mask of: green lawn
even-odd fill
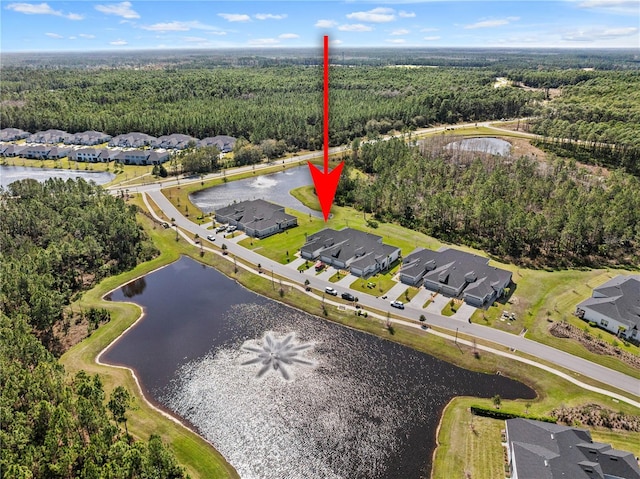
[[[459,306],[455,301],[453,306],[451,305],[452,301],[448,301],[444,308],[442,309],[441,314],[448,317],[453,316],[456,312]]]
[[[414,287],[410,286],[401,294],[395,299],[397,300],[406,303],[410,302],[413,297],[419,292],[419,288]]]

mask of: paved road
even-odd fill
[[[532,355],[596,380],[640,398],[640,380],[559,350],[519,336],[478,324],[472,324],[425,311],[409,304],[401,311],[391,308],[389,301],[364,293],[358,293],[360,306],[389,312],[407,319],[419,320],[420,315],[424,315],[429,324],[495,343]],[[302,283],[299,273],[286,265],[277,263],[243,247],[225,240],[218,235],[217,245],[226,244],[230,253],[254,264],[260,263],[266,274],[272,272],[294,283]],[[177,226],[192,234],[198,233],[203,238],[211,232],[187,219],[169,202],[156,185],[155,188],[145,188],[150,196],[167,217],[175,217]],[[323,290],[327,286],[335,287],[340,294],[347,289],[316,277],[310,278],[304,274],[305,279],[310,279],[311,287]]]

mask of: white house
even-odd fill
[[[622,337],[635,341],[640,341],[640,335],[637,331],[640,327],[640,275],[627,276],[621,275],[610,280],[594,289],[591,297],[577,304],[576,315],[586,321],[595,322],[598,326]]]

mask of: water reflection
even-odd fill
[[[478,152],[494,155],[506,156],[510,153],[511,147],[510,143],[504,140],[497,138],[469,138],[447,144],[445,148],[452,150],[477,151]]]
[[[130,298],[134,297],[143,293],[146,287],[146,281],[145,277],[142,277],[132,281],[121,287],[122,292],[126,298]]]
[[[318,217],[322,216],[320,212],[312,210],[304,205],[290,194],[289,191],[298,187],[312,184],[309,168],[305,165],[277,173],[234,181],[200,191],[189,195],[189,199],[204,212],[210,212],[235,202],[257,199],[262,199]]]
[[[147,288],[135,300],[146,309],[146,316],[101,357],[104,361],[133,367],[149,396],[184,419],[219,450],[244,479],[267,479],[283,477],[373,479],[429,477],[437,424],[443,408],[452,397],[462,395],[489,397],[499,394],[503,398],[534,398],[533,390],[506,377],[472,372],[391,342],[328,322],[252,293],[212,269],[202,267],[191,259],[185,258],[147,276]],[[273,362],[242,365],[261,354],[309,344],[314,346],[300,351],[299,359],[313,363],[313,367],[286,365],[295,380],[285,380],[273,370]],[[113,300],[127,300],[120,289],[113,293]],[[271,368],[257,381],[256,373],[269,364]]]
[[[24,179],[31,178],[42,182],[50,178],[74,179],[80,177],[88,181],[92,180],[97,184],[104,184],[112,181],[115,177],[114,173],[71,170],[53,169],[16,166],[6,166],[0,165],[0,186],[6,188],[10,183]]]

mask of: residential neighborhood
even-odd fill
[[[632,275],[628,276],[620,275],[593,289],[592,296],[578,304],[576,310],[576,315],[586,321],[592,322],[604,329],[623,338],[636,342],[640,341],[640,336],[638,332],[640,328],[640,275]]]
[[[269,236],[283,231],[297,225],[297,218],[284,212],[284,207],[275,204],[261,199],[256,200],[244,201],[232,204],[217,210],[215,217],[218,222],[231,225],[236,226],[238,230],[245,232],[248,236],[259,238],[265,238]]]
[[[410,285],[417,285],[422,282],[427,289],[444,294],[453,298],[462,297],[466,303],[478,307],[490,305],[497,299],[503,296],[512,279],[511,272],[488,265],[489,260],[483,257],[451,248],[446,248],[436,251],[419,248],[404,258],[400,273],[400,280],[404,283]]]

